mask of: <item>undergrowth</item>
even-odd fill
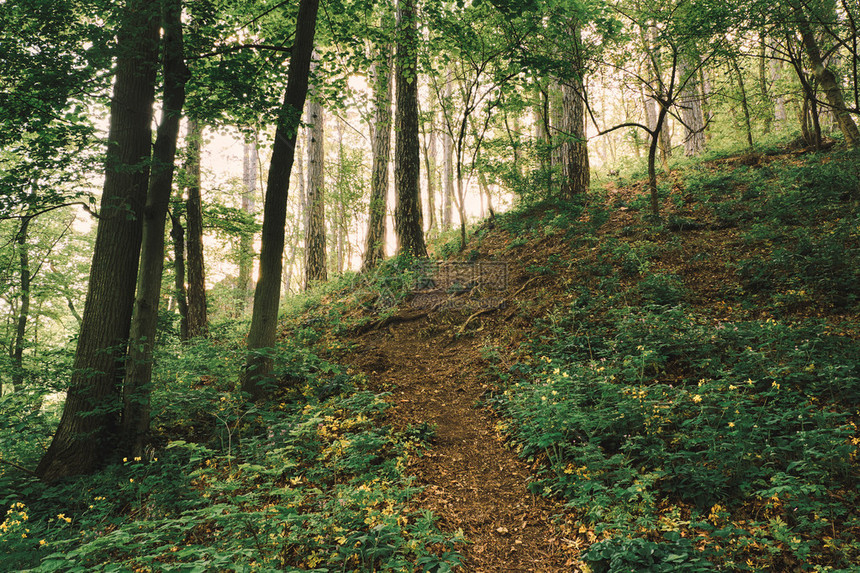
[[[244,353],[239,339],[217,339],[167,348],[159,355],[153,406],[153,446],[144,458],[128,459],[97,474],[53,485],[42,484],[8,465],[0,466],[0,503],[6,510],[0,521],[0,571],[70,572],[75,571],[417,571],[447,572],[461,563],[455,547],[462,537],[438,532],[433,515],[412,506],[409,500],[416,492],[404,470],[406,458],[425,448],[420,432],[394,431],[384,423],[388,405],[384,395],[362,390],[363,378],[319,356],[334,342],[322,336],[311,309],[323,309],[312,295],[287,312],[292,315],[286,324],[292,335],[271,352],[284,389],[273,403],[253,406],[233,389]],[[30,455],[15,458],[22,463],[35,462],[50,428],[42,429],[41,441],[24,434],[28,443],[7,449],[13,427],[2,429],[4,459],[30,448]],[[43,426],[29,425],[33,433]]]
[[[685,198],[675,197],[691,224],[671,226],[639,216],[632,226],[595,233],[592,253],[575,249],[593,228],[569,221],[580,235],[568,240],[574,249],[562,266],[578,268],[579,275],[557,298],[555,309],[535,325],[530,341],[520,347],[517,361],[498,360],[493,372],[503,386],[490,400],[501,416],[497,429],[539,470],[530,487],[536,493],[564,499],[573,516],[563,526],[572,543],[581,548],[582,565],[595,572],[660,571],[854,571],[860,559],[860,463],[860,354],[857,350],[860,229],[856,151],[778,160],[754,167],[739,165],[733,170],[702,163],[689,166],[681,176]],[[688,232],[703,233],[691,261],[707,260],[730,282],[741,284],[729,300],[706,300],[696,294],[697,283],[686,280],[684,261],[667,268],[668,255],[689,241]],[[510,217],[510,233],[518,237],[544,227],[545,210],[532,207]],[[741,251],[725,257],[708,238],[735,228]],[[635,202],[623,206],[637,211]]]

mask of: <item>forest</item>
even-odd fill
[[[164,0],[0,0],[0,572],[386,572],[860,572],[860,93],[857,2],[847,0]]]

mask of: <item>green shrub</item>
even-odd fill
[[[641,295],[646,302],[652,304],[668,306],[674,306],[680,303],[684,298],[686,294],[686,290],[681,279],[674,275],[661,273],[648,275],[640,281],[637,287]]]

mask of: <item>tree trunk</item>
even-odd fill
[[[174,255],[174,290],[177,303],[177,309],[180,315],[180,341],[185,342],[189,341],[188,322],[188,316],[187,293],[185,283],[186,272],[185,257],[185,248],[184,233],[179,214],[169,213],[171,220],[171,238],[173,243]]]
[[[143,228],[137,289],[130,333],[128,355],[123,392],[123,447],[130,456],[142,456],[150,424],[150,394],[152,371],[152,355],[158,320],[158,308],[163,276],[165,242],[164,238],[165,224],[172,187],[180,119],[185,99],[185,84],[190,74],[184,61],[180,0],[166,0],[164,4],[163,28],[164,95],[162,115],[154,146],[147,201],[144,210]]]
[[[346,208],[345,201],[347,184],[345,180],[345,164],[343,136],[343,122],[339,121],[337,123],[338,149],[337,192],[336,198],[337,202],[336,211],[336,215],[334,223],[335,251],[335,266],[337,274],[342,274],[344,269],[347,235]]]
[[[759,39],[758,68],[759,90],[762,100],[762,104],[765,108],[763,115],[764,124],[763,129],[764,134],[770,133],[774,117],[773,106],[769,92],[767,77],[767,48],[765,34],[762,32]]]
[[[573,86],[566,83],[562,86],[562,129],[563,135],[560,147],[562,159],[561,197],[568,200],[587,193],[590,183],[590,171],[587,144],[585,131],[584,88],[583,82],[579,78]]]
[[[311,99],[307,107],[307,122],[308,162],[307,205],[308,211],[305,247],[306,260],[305,267],[305,290],[315,283],[327,281],[326,230],[324,176],[324,119],[322,107],[318,101]]]
[[[704,132],[705,126],[699,87],[698,74],[687,57],[681,56],[679,63],[678,74],[681,82],[682,88],[679,94],[678,105],[681,110],[681,116],[684,126],[684,147],[685,155],[689,157],[697,156],[704,151],[706,144]]]
[[[420,189],[417,60],[418,41],[417,37],[415,0],[399,0],[397,7],[397,37],[395,74],[396,80],[395,153],[395,230],[398,242],[398,254],[406,253],[419,257],[427,257],[423,233],[423,225]]]
[[[437,161],[436,152],[435,115],[434,110],[429,123],[429,128],[424,135],[425,137],[424,155],[427,185],[427,199],[428,219],[427,232],[429,236],[434,236],[436,224],[435,211],[436,175],[436,165]]]
[[[779,89],[773,94],[774,104],[774,119],[776,124],[776,128],[780,129],[784,126],[787,119],[786,103],[786,99],[783,94],[783,90]],[[783,61],[773,58],[769,61],[769,70],[770,80],[773,85],[778,85],[782,77],[782,69]]]
[[[368,217],[368,229],[362,271],[370,271],[385,258],[387,195],[388,195],[391,130],[391,68],[393,60],[390,50],[384,50],[387,54],[384,59],[375,63],[372,70],[375,112],[371,133],[372,157],[373,165],[371,179],[371,192]]]
[[[660,139],[660,134],[665,126],[665,120],[667,113],[667,107],[664,105],[660,105],[658,114],[655,120],[655,124],[654,131],[650,131],[651,139],[648,155],[648,166],[651,212],[653,218],[657,219],[660,215],[658,190],[656,170],[656,155]]]
[[[714,114],[711,101],[711,95],[713,92],[710,77],[704,66],[699,66],[699,77],[701,84],[701,91],[702,113],[704,121],[704,133],[706,144],[711,138],[711,132],[710,127]]]
[[[262,399],[270,390],[273,382],[271,378],[272,359],[263,351],[275,345],[285,238],[286,211],[290,176],[294,157],[296,137],[307,92],[309,71],[313,47],[318,5],[318,0],[301,0],[297,16],[296,27],[284,99],[276,130],[267,184],[263,221],[259,279],[256,286],[251,324],[248,336],[248,355],[241,381],[241,389],[254,400]]]
[[[643,93],[646,111],[647,126],[658,138],[658,147],[660,151],[661,161],[664,170],[668,170],[668,162],[671,157],[671,136],[665,124],[666,110],[664,104],[659,100],[671,94],[665,93],[662,67],[660,63],[660,57],[661,48],[657,42],[657,30],[655,25],[650,25],[647,30],[641,29],[642,40],[646,55],[649,81],[648,86],[650,94]]]
[[[441,221],[442,230],[447,230],[452,227],[453,221],[454,169],[454,162],[453,153],[454,143],[450,133],[445,130],[443,134],[443,159]],[[444,101],[441,105],[450,105],[452,94],[453,80],[451,67],[447,71],[447,76],[444,91]]]
[[[156,3],[130,0],[126,6],[118,36],[116,72],[112,98],[104,183],[87,295],[71,379],[61,420],[50,446],[37,467],[36,473],[48,482],[72,475],[91,472],[114,459],[118,444],[121,402],[119,391],[133,305],[142,232],[142,218],[147,189],[151,140],[151,125],[156,71],[159,19]]]
[[[744,116],[744,122],[745,134],[748,146],[751,151],[754,147],[752,135],[751,118],[746,90],[741,69],[735,56],[729,57],[731,66],[735,73],[741,98],[741,105]]]
[[[240,239],[239,252],[239,272],[236,297],[236,315],[240,316],[244,313],[250,300],[250,296],[252,288],[252,272],[254,257],[254,234],[243,233]],[[246,142],[243,147],[243,177],[242,210],[250,216],[255,215],[256,207],[255,203],[258,174],[258,165],[257,130],[253,130],[251,140]]]
[[[828,104],[837,121],[847,144],[852,147],[860,144],[860,132],[845,105],[841,88],[833,72],[825,66],[818,43],[807,20],[802,8],[798,7],[796,11],[800,17],[798,24],[803,42],[804,48],[813,72],[823,91]]]
[[[188,320],[189,338],[208,336],[208,319],[205,286],[205,273],[203,249],[203,232],[200,167],[203,125],[194,119],[190,119],[187,126],[187,160],[185,168],[187,177],[186,223],[187,229],[187,284]]]
[[[12,366],[11,379],[13,387],[13,391],[18,392],[22,391],[24,387],[24,380],[23,353],[27,324],[30,308],[30,285],[31,281],[29,259],[28,235],[29,225],[32,218],[29,214],[22,219],[17,237],[20,266],[21,301],[16,322],[16,331],[12,354]]]
[[[559,183],[558,187],[561,187],[563,156],[562,147],[562,143],[565,133],[563,129],[563,98],[560,84],[554,79],[547,90],[547,100],[549,122],[548,125],[548,131],[551,143],[550,156],[550,164],[553,180]]]

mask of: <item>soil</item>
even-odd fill
[[[496,429],[495,415],[482,401],[495,387],[486,374],[488,364],[482,355],[482,348],[499,333],[498,327],[519,307],[512,296],[527,297],[527,289],[538,286],[536,280],[522,288],[523,277],[514,277],[501,305],[498,291],[493,299],[476,294],[443,294],[449,304],[429,310],[402,305],[394,316],[374,324],[370,330],[354,336],[348,364],[366,374],[371,387],[390,392],[392,407],[391,423],[402,428],[428,423],[436,428],[429,450],[411,458],[409,473],[415,476],[415,485],[425,488],[411,503],[434,513],[440,528],[451,533],[461,529],[469,543],[459,547],[466,572],[538,572],[577,571],[578,542],[563,535],[566,510],[562,503],[532,494],[528,488],[534,472],[506,443]],[[494,300],[494,304],[466,308],[465,301]]]

